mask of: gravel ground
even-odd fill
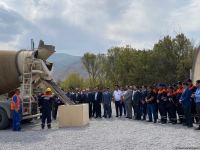
[[[192,129],[189,129],[180,125],[175,125],[167,124],[167,125],[148,123],[143,121],[139,121],[131,120],[124,118],[117,118],[113,117],[112,119],[92,119],[89,125],[85,127],[79,128],[72,128],[58,129],[56,122],[53,122],[53,126],[51,130],[46,129],[42,131],[40,128],[40,123],[38,119],[32,123],[27,124],[23,125],[23,129],[22,132],[15,132],[8,130],[0,131],[0,150],[11,150],[15,149],[22,150],[43,150],[41,149],[54,150],[56,149],[61,150],[66,150],[68,149],[73,150],[77,150],[81,149],[86,150],[124,150],[128,149],[133,150],[133,149],[140,150],[160,150],[183,149],[200,149],[200,132]]]

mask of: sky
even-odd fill
[[[85,52],[104,53],[110,48],[114,46],[123,46],[130,45],[135,48],[140,49],[151,49],[155,42],[167,35],[174,36],[179,33],[183,33],[193,41],[196,46],[200,43],[200,0],[0,0],[0,50],[17,50],[25,48],[30,50],[30,39],[33,38],[36,46],[41,38],[45,43],[55,45],[57,52],[66,53],[73,55],[82,56]]]

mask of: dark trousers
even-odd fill
[[[161,116],[161,121],[162,123],[166,123],[167,121],[167,101],[160,101],[158,105],[160,114]]]
[[[126,100],[125,104],[127,113],[127,116],[130,120],[132,117],[132,104],[129,100],[128,103]]]
[[[94,101],[92,104],[93,105],[92,116],[94,117],[96,114],[96,105]]]
[[[200,102],[196,103],[196,109],[197,115],[199,122],[198,123],[200,126]]]
[[[49,110],[43,110],[42,113],[42,125],[45,125],[46,119],[47,121],[47,125],[51,124],[51,111]]]
[[[109,104],[103,104],[104,108],[104,116],[105,118],[109,117],[110,119],[111,115],[111,103]]]
[[[152,121],[152,114],[155,122],[156,122],[158,117],[158,115],[156,109],[156,104],[147,104],[147,109],[149,120],[150,121]]]
[[[119,116],[119,112],[120,112],[120,116],[122,116],[122,109],[120,109],[121,105],[120,107],[121,103],[120,101],[115,101],[116,114],[117,118]]]
[[[140,105],[139,104],[135,104],[134,107],[134,118],[137,120],[141,120],[141,112]]]
[[[17,113],[14,109],[14,111],[12,111],[12,127],[13,131],[20,131],[21,129],[21,115],[18,111]]]
[[[169,102],[168,107],[169,117],[171,122],[173,123],[177,123],[177,119],[176,110],[176,106],[173,102]]]
[[[191,104],[185,104],[187,105],[183,105],[184,114],[185,118],[185,122],[187,126],[192,126],[192,122],[191,109]]]
[[[120,104],[120,115],[121,117],[123,112],[124,112],[124,116],[126,116],[126,109],[125,104],[126,103],[122,102]]]
[[[182,104],[178,103],[176,106],[177,113],[179,118],[179,122],[182,123],[183,123],[184,119],[183,116],[184,112],[183,114],[183,109]]]
[[[55,105],[53,110],[52,111],[52,116],[54,120],[55,118],[55,121],[57,117],[57,113],[58,107],[60,105]]]
[[[89,117],[91,118],[93,115],[93,103],[91,102],[89,102]]]
[[[101,117],[101,103],[100,103],[97,101],[95,101],[93,107],[94,105],[93,110],[93,115],[96,115],[96,119],[98,117]]]
[[[146,120],[147,108],[147,104],[142,104],[140,105],[141,115],[143,120]]]
[[[191,108],[192,120],[193,124],[195,121],[196,123],[199,122],[199,118],[197,114],[196,108],[196,104],[194,100],[195,99],[192,99],[191,104]]]

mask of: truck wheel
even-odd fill
[[[7,128],[9,125],[9,120],[7,114],[4,110],[0,108],[0,130]]]

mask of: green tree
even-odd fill
[[[152,50],[137,50],[129,46],[123,47],[114,47],[109,49],[106,55],[101,54],[97,55],[89,53],[87,53],[83,56],[82,61],[85,67],[88,72],[90,79],[96,84],[104,84],[109,83],[109,85],[119,84],[123,86],[132,84],[141,85],[147,84],[148,85],[160,82],[173,83],[179,80],[183,81],[189,77],[190,70],[192,67],[192,65],[195,49],[191,41],[183,34],[179,34],[174,38],[167,36],[155,43]]]
[[[91,82],[91,83],[93,87],[95,83],[100,69],[99,65],[99,61],[97,56],[95,54],[89,53],[85,53],[83,57],[82,58],[82,62],[87,72],[88,72],[89,78]]]
[[[193,60],[194,56],[195,49],[191,41],[183,34],[178,34],[174,40],[174,50],[176,54],[176,58],[178,61],[176,71],[177,76],[177,80],[184,80],[190,77],[190,70],[192,67]]]
[[[65,80],[61,83],[61,88],[63,88],[65,90],[79,88],[83,88],[85,84],[84,81],[84,80],[80,75],[79,73],[73,73],[69,74]]]

